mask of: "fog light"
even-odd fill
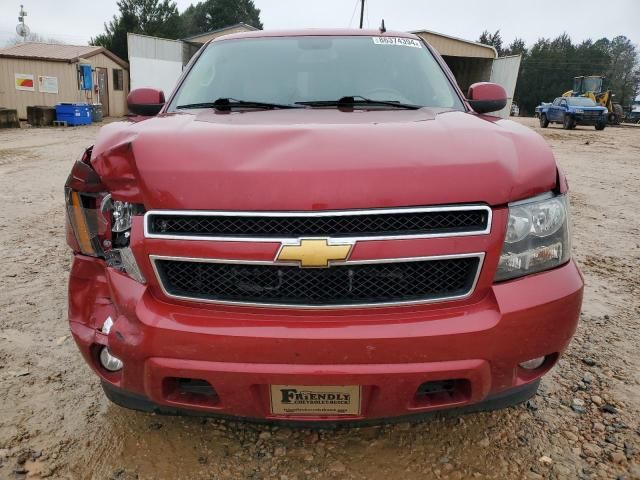
[[[109,347],[103,347],[100,353],[99,357],[101,365],[107,370],[112,372],[119,371],[123,366],[123,362],[118,358],[112,355],[108,348]]]
[[[526,361],[519,364],[520,367],[527,370],[534,370],[538,368],[543,365],[544,362],[546,357],[539,357],[537,358],[531,359]]]

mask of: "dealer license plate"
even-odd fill
[[[359,415],[361,406],[361,386],[311,386],[289,385],[270,385],[271,414],[286,415]]]

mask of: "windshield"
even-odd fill
[[[581,106],[590,107],[597,106],[595,102],[592,99],[584,97],[568,97],[567,100],[568,104],[572,106]]]
[[[583,92],[594,92],[599,93],[602,89],[602,78],[597,78],[591,77],[583,79]]]
[[[419,41],[405,38],[352,36],[348,37],[281,37],[238,39],[215,42],[209,45],[198,59],[179,89],[169,109],[174,111],[177,106],[210,102],[223,98],[290,105],[299,102],[334,101],[346,96],[356,96],[376,100],[390,101],[423,106],[463,110],[461,101],[441,68],[427,48]]]

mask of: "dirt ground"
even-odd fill
[[[258,426],[192,418],[161,417],[124,410],[109,403],[70,338],[66,318],[66,285],[71,255],[64,242],[62,186],[74,160],[95,138],[97,127],[0,131],[0,452],[0,478],[146,479],[175,478],[229,478],[294,480],[303,478],[468,479],[640,479],[640,212],[640,128],[609,128],[602,132],[584,126],[570,132],[554,127],[541,131],[533,119],[519,119],[546,137],[570,180],[576,255],[587,282],[581,324],[567,354],[544,380],[539,395],[530,403],[503,411],[390,426],[317,431]]]

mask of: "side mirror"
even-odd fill
[[[165,97],[163,91],[151,88],[139,88],[131,91],[127,97],[127,103],[130,112],[137,115],[146,116],[154,116],[158,114],[165,104]]]
[[[474,111],[481,114],[497,111],[503,109],[507,103],[507,94],[503,87],[495,83],[483,82],[472,84],[468,91],[468,101]]]

